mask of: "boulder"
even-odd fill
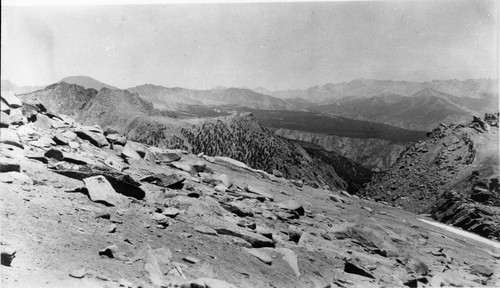
[[[218,176],[220,177],[219,178],[222,182],[222,184],[228,188],[231,188],[233,184],[233,180],[227,175],[226,174],[222,174]]]
[[[291,200],[284,201],[277,204],[277,206],[283,209],[285,209],[297,212],[299,215],[303,216],[305,212],[305,210],[302,204],[299,202],[295,200],[291,199]]]
[[[110,258],[114,258],[118,256],[118,247],[115,245],[111,245],[99,251],[99,255],[106,256]]]
[[[58,161],[62,161],[64,159],[64,155],[63,154],[60,150],[55,149],[51,149],[44,153],[44,156],[48,158],[52,158]]]
[[[141,157],[130,144],[131,143],[127,143],[123,148],[121,155],[125,160],[131,159],[138,160],[142,159]]]
[[[115,206],[123,206],[130,202],[126,197],[116,192],[108,181],[103,175],[82,179],[88,192],[90,199],[94,202],[102,202]]]
[[[1,261],[1,265],[7,266],[11,266],[11,264],[14,258],[17,251],[14,248],[2,245],[1,247],[0,245],[1,253],[0,251]]]
[[[156,163],[159,164],[165,164],[170,163],[175,161],[179,161],[181,158],[181,157],[178,153],[172,152],[165,152],[161,153],[156,153]]]
[[[273,168],[272,174],[276,177],[280,178],[283,177],[282,173],[278,170],[274,169]]]
[[[48,116],[39,113],[34,117],[36,117],[36,121],[34,123],[36,126],[42,129],[47,130],[51,128],[52,126],[52,121]]]
[[[123,136],[116,134],[108,134],[105,136],[107,140],[110,144],[117,145],[125,146],[127,144],[127,140],[125,136]]]
[[[100,133],[98,133],[88,130],[79,130],[75,131],[78,137],[84,140],[88,140],[89,142],[95,146],[100,147],[104,147],[109,145],[104,135]]]
[[[291,182],[291,183],[297,187],[301,188],[302,186],[303,188],[303,184],[304,184],[302,180],[297,180],[293,179],[289,181]]]

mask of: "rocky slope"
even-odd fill
[[[497,198],[499,174],[499,149],[498,114],[487,114],[484,120],[474,117],[473,121],[467,124],[441,125],[430,133],[427,139],[414,145],[404,152],[388,173],[380,176],[361,193],[379,201],[386,201],[403,207],[411,211],[432,213],[435,218],[444,222],[449,223],[491,238],[500,239],[500,213],[499,202]]]
[[[405,150],[407,145],[411,145],[411,143],[405,142],[399,142],[388,140],[373,138],[354,138],[320,134],[294,130],[284,129],[275,129],[274,133],[288,139],[309,142],[318,145],[327,151],[336,152],[366,167],[375,171],[384,171],[389,169],[397,159],[401,153]]]
[[[359,199],[343,191],[316,189],[308,186],[298,189],[292,181],[249,168],[240,162],[224,157],[198,157],[183,151],[158,148],[133,142],[109,130],[103,133],[99,126],[83,126],[65,116],[24,107],[18,98],[2,99],[2,126],[0,133],[0,145],[1,265],[1,287],[299,287],[464,286],[500,286],[499,264],[500,252],[493,244],[478,241],[419,221],[416,215],[382,204]]]
[[[327,164],[328,169],[320,169],[315,163],[309,154],[298,145],[292,142],[277,136],[269,130],[258,123],[250,113],[208,119],[200,119],[180,121],[156,117],[152,118],[139,118],[132,122],[126,129],[129,138],[142,143],[174,149],[184,149],[196,154],[201,153],[211,156],[227,156],[243,162],[253,168],[263,170],[271,173],[275,171],[287,178],[295,179],[317,187],[328,185],[345,189],[348,184],[339,177],[332,166]]]
[[[131,139],[151,145],[183,149],[198,153],[202,152],[212,156],[228,156],[243,162],[256,169],[261,169],[271,173],[275,170],[286,177],[317,186],[329,185],[333,187],[347,188],[347,183],[338,176],[331,165],[327,164],[328,170],[320,169],[306,152],[299,146],[285,139],[278,137],[250,117],[232,116],[206,120],[200,119],[175,119],[161,116],[160,112],[153,108],[153,104],[126,90],[112,90],[104,88],[98,92],[93,89],[86,89],[73,84],[59,83],[50,86],[43,90],[18,96],[24,101],[34,106],[41,102],[50,111],[67,114],[85,124],[91,125],[97,123],[106,129],[111,128],[128,135]],[[70,101],[71,105],[64,105],[65,101]]]

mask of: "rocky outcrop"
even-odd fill
[[[497,238],[500,219],[497,214],[498,207],[500,203],[498,192],[499,173],[498,114],[488,114],[482,119],[476,117],[468,124],[441,125],[428,134],[428,138],[412,146],[404,152],[389,172],[378,176],[360,193],[378,201],[385,201],[418,213],[431,213],[436,219],[491,238]]]

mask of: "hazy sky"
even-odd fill
[[[261,86],[271,89],[303,88],[321,84],[364,78],[425,81],[437,79],[498,78],[499,4],[495,1],[476,1],[358,2],[282,3],[157,5],[42,7],[2,7],[1,67],[2,79],[8,79],[20,85],[36,85],[49,84],[71,75],[87,75],[114,86],[126,88],[146,83],[191,88],[211,88],[219,85],[256,87]]]

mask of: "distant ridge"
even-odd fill
[[[120,88],[115,87],[99,81],[93,78],[86,76],[70,76],[64,78],[57,82],[59,83],[64,82],[70,84],[75,84],[83,87],[87,89],[91,88],[96,90],[98,91],[102,89],[103,88],[105,88],[113,90],[117,90]]]

